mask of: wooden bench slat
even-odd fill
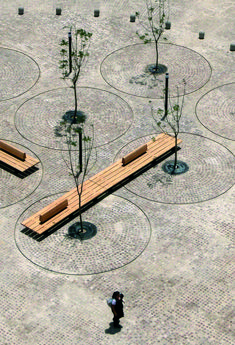
[[[22,160],[2,150],[0,146],[0,161],[1,161],[14,168],[22,172],[23,172],[28,169],[39,163],[39,160],[30,156],[27,154],[25,154],[25,158],[26,159]],[[2,148],[3,146],[3,144],[6,144],[2,141],[0,141]]]
[[[0,151],[0,161],[4,162],[5,163],[22,172],[39,163],[39,160],[36,160],[32,162],[28,162],[27,157],[26,155],[26,161],[21,161],[16,158],[15,158],[12,156],[10,156],[6,153],[2,151]]]
[[[35,158],[31,157],[27,155],[26,154],[26,159],[23,161],[20,160],[16,158],[1,150],[0,151],[0,159],[4,159],[10,162],[10,164],[15,162],[20,166],[31,166],[32,164],[39,163],[39,160]]]
[[[127,178],[131,175],[139,170],[173,148],[175,145],[175,138],[163,133],[157,137],[155,141],[151,140],[147,145],[147,152],[130,162],[124,166],[122,164],[122,159],[119,160],[95,175],[91,178],[84,182],[81,203],[82,207],[111,188]],[[22,222],[23,225],[40,234],[47,230],[54,225],[76,211],[78,211],[79,199],[76,188],[74,188],[41,210]],[[49,211],[54,206],[66,199],[68,200],[68,207],[52,217],[53,218],[47,220],[44,224],[40,224],[39,220],[39,216],[41,213]],[[178,139],[177,143],[179,144],[183,140]]]

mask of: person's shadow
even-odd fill
[[[119,327],[114,327],[113,322],[109,323],[110,327],[107,329],[105,331],[106,334],[115,334],[121,331],[122,326],[120,324]]]

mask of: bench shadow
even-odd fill
[[[0,169],[2,169],[17,177],[21,179],[23,179],[34,173],[39,170],[39,168],[34,166],[35,167],[31,167],[23,172],[20,171],[14,168],[3,162],[0,162]]]
[[[157,165],[164,160],[169,157],[174,153],[175,148],[174,148],[157,158],[152,162],[151,162],[136,172],[135,172],[120,182],[103,193],[96,198],[91,201],[81,208],[81,212],[83,213],[93,206],[95,205],[105,198],[136,178],[151,168]],[[60,228],[79,216],[79,211],[77,210],[70,215],[59,222],[54,226],[49,229],[42,234],[38,234],[35,232],[25,227],[21,232],[39,242],[43,240],[55,232]],[[181,148],[177,147],[178,152]]]

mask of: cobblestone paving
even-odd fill
[[[34,60],[26,54],[10,49],[0,47],[0,63],[1,67],[0,72],[0,101],[10,99],[18,96],[31,89],[38,80],[40,71],[38,66]]]
[[[235,140],[234,126],[235,118],[235,82],[230,84],[226,84],[211,90],[200,99],[197,105],[196,111],[199,121],[207,128],[213,132],[223,137],[228,139]],[[209,103],[211,106],[207,107]]]
[[[141,210],[129,201],[119,197],[110,196],[84,213],[83,220],[87,222],[94,223],[97,229],[97,233],[92,239],[88,240],[73,239],[66,237],[69,227],[76,222],[74,220],[68,223],[42,241],[39,242],[21,231],[24,229],[20,223],[25,219],[56,199],[58,196],[53,196],[39,201],[24,212],[18,220],[15,235],[17,246],[24,256],[34,263],[46,269],[57,272],[69,274],[92,274],[112,270],[123,266],[137,258],[141,254],[148,244],[150,237],[150,228],[149,221]]]
[[[189,171],[181,175],[176,175],[172,176],[166,173],[162,169],[162,162],[129,183],[125,188],[142,197],[159,202],[181,204],[188,203],[201,202],[221,195],[234,185],[235,179],[235,156],[223,146],[216,142],[198,135],[186,133],[180,133],[178,137],[184,141],[180,145],[181,149],[178,153],[178,159],[186,163],[189,167]],[[151,136],[136,139],[128,144],[118,153],[117,158],[120,158],[151,139]]]
[[[107,83],[119,90],[136,96],[152,98],[159,98],[163,97],[163,90],[165,86],[165,73],[154,76],[150,73],[145,71],[147,64],[154,64],[155,60],[154,53],[155,49],[153,45],[138,44],[123,48],[107,56],[102,63],[101,68],[101,72],[103,77]],[[187,83],[186,93],[192,92],[200,88],[209,80],[211,73],[211,69],[209,63],[202,56],[195,52],[184,47],[168,44],[159,44],[159,63],[165,66],[170,76],[171,96],[177,96],[177,85],[179,88],[179,93],[182,94],[183,90],[183,80]],[[161,56],[164,56],[164,60],[161,60]]]
[[[42,165],[40,163],[36,165],[36,169],[32,168],[31,170],[26,173],[22,173],[13,171],[13,169],[7,170],[0,167],[0,177],[1,181],[0,188],[0,208],[9,206],[20,201],[25,198],[30,194],[34,192],[39,185],[42,179],[43,173],[42,169]],[[27,153],[33,157],[37,158],[33,152],[27,148],[17,144],[13,142],[9,142],[9,144],[14,146]]]
[[[148,97],[152,97],[152,105],[162,107],[163,78],[152,88],[154,81],[141,85],[141,79],[129,84],[130,79],[144,73],[145,65],[153,64],[151,47],[141,45],[136,33],[140,24],[130,22],[130,15],[137,11],[145,15],[145,0],[100,0],[32,1],[22,0],[20,4],[12,0],[1,2],[0,93],[0,138],[8,141],[40,158],[39,169],[21,180],[1,166],[0,173],[1,204],[0,215],[0,301],[1,305],[0,332],[0,345],[55,345],[59,344],[104,345],[234,345],[233,273],[234,269],[234,145],[233,90],[235,74],[235,54],[228,49],[234,38],[234,0],[226,0],[201,1],[175,0],[170,2],[171,29],[165,32],[166,41],[161,39],[160,61],[169,68],[171,93],[174,97],[175,88],[183,78],[187,79],[187,90],[180,130],[183,141],[178,157],[189,165],[189,171],[179,176],[166,177],[161,168],[163,162],[106,198],[85,213],[84,217],[97,226],[98,233],[89,240],[71,242],[64,238],[70,222],[40,242],[22,232],[21,219],[65,191],[74,187],[59,149],[59,144],[54,135],[54,128],[63,113],[74,106],[67,84],[62,79],[58,66],[60,40],[68,34],[62,27],[75,23],[93,32],[89,58],[82,72],[78,87],[81,92],[81,105],[95,123],[97,134],[95,138],[97,148],[92,157],[92,175],[110,165],[116,157],[153,136],[153,121],[149,110]],[[112,313],[106,302],[115,289],[125,294],[125,316],[121,321],[122,329],[112,328]],[[198,40],[198,31],[205,31],[205,40]],[[18,6],[24,6],[24,16],[18,16]],[[62,7],[62,16],[55,16],[56,7]],[[94,18],[94,8],[100,9],[100,17]],[[102,76],[105,68],[106,82]],[[150,54],[143,57],[142,52]]]
[[[69,88],[65,89],[59,89],[40,94],[27,101],[17,110],[15,120],[16,127],[22,136],[35,143],[41,146],[57,149],[67,149],[67,144],[61,145],[61,138],[55,136],[56,128],[59,124],[64,114],[71,109],[71,105],[73,105],[73,90]],[[94,130],[96,133],[94,140],[94,146],[101,146],[111,141],[116,139],[127,131],[130,126],[133,119],[133,112],[129,105],[121,98],[113,93],[93,88],[78,88],[79,110],[86,109],[85,113],[87,117],[87,123],[94,124]],[[86,135],[93,136],[88,131]],[[106,132],[108,127],[111,132]],[[34,126],[30,126],[33,122]]]

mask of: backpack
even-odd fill
[[[107,301],[108,306],[109,306],[111,309],[112,305],[113,298],[109,298]]]

